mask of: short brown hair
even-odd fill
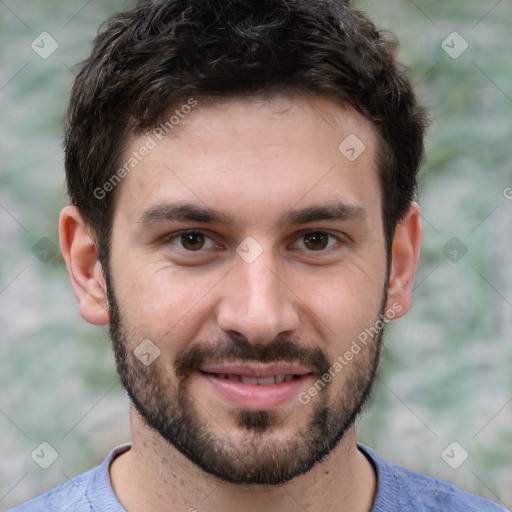
[[[361,13],[339,0],[143,0],[131,11],[119,13],[108,20],[96,39],[90,57],[83,62],[73,87],[65,125],[65,166],[69,197],[97,236],[101,262],[107,263],[115,193],[98,198],[95,192],[115,174],[129,134],[142,134],[157,126],[169,109],[192,98],[202,99],[246,95],[288,93],[327,96],[358,111],[374,125],[379,140],[378,161],[382,192],[383,226],[389,254],[395,227],[405,214],[416,193],[417,175],[424,153],[423,139],[427,123],[425,112],[418,102],[406,70],[394,57],[395,44],[389,40]]]

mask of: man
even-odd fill
[[[20,511],[275,511],[497,511],[503,508],[434,479],[389,464],[371,449],[357,444],[354,423],[369,396],[376,372],[385,324],[409,311],[421,239],[419,208],[414,199],[426,121],[404,69],[395,61],[392,47],[365,17],[341,1],[257,0],[145,0],[133,10],[114,16],[98,37],[75,82],[66,121],[66,172],[71,205],[64,208],[60,218],[61,247],[84,320],[109,327],[120,378],[130,398],[132,443],[115,448],[101,465],[14,509]]]

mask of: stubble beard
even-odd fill
[[[190,380],[199,364],[211,360],[281,361],[294,362],[315,368],[318,378],[327,374],[332,364],[321,347],[307,348],[280,336],[266,345],[253,345],[244,338],[229,338],[187,347],[177,355],[173,372],[162,364],[166,358],[161,356],[147,367],[133,353],[139,342],[126,326],[109,279],[106,275],[110,314],[109,331],[113,346],[118,374],[129,398],[142,419],[155,433],[204,471],[223,481],[246,485],[279,485],[307,472],[320,462],[336,447],[370,399],[371,391],[377,372],[384,329],[380,329],[351,362],[338,373],[311,399],[309,419],[284,438],[282,427],[289,433],[290,427],[286,412],[279,409],[258,411],[235,409],[229,411],[237,429],[236,436],[221,429],[190,392]],[[382,319],[386,300],[384,295],[378,317]],[[292,407],[306,407],[297,401]]]

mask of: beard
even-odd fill
[[[309,404],[310,411],[307,419],[302,426],[295,421],[286,421],[296,407],[306,407],[298,401],[287,409],[259,410],[229,409],[229,414],[237,429],[235,433],[229,432],[192,394],[190,384],[202,364],[223,361],[254,362],[292,362],[311,369],[318,379],[332,371],[332,364],[323,348],[306,346],[281,335],[267,344],[254,345],[241,335],[215,340],[203,340],[186,347],[176,355],[173,376],[164,353],[147,367],[135,356],[134,350],[141,340],[125,323],[110,280],[105,273],[110,314],[109,332],[113,345],[117,371],[130,400],[144,422],[164,440],[204,471],[225,482],[248,485],[279,485],[307,472],[320,462],[336,447],[369,400],[378,368],[384,328],[380,328],[353,360],[330,379],[322,379],[322,388]],[[387,296],[385,292],[377,319],[383,318]]]

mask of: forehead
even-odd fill
[[[376,164],[376,133],[374,127],[361,115],[329,99],[278,96],[271,98],[232,98],[205,105],[198,104],[195,108],[169,112],[173,128],[167,135],[158,129],[138,137],[132,137],[122,157],[123,164],[136,157],[137,164],[118,185],[115,216],[132,223],[148,208],[168,202],[183,202],[200,204],[227,214],[229,218],[257,222],[276,222],[271,217],[282,216],[294,206],[308,207],[342,202],[349,205],[364,207],[368,214],[380,216],[380,188]],[[141,155],[144,145],[150,148]]]

